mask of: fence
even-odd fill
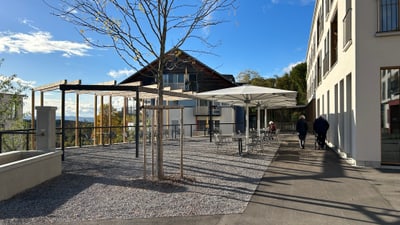
[[[36,134],[34,129],[21,129],[19,130],[6,130],[0,131],[0,154],[4,151],[11,151],[24,149],[28,150],[33,148],[30,146],[30,135]]]
[[[87,126],[81,127],[68,127],[64,128],[64,137],[61,137],[61,128],[57,128],[58,137],[56,141],[56,147],[61,149],[61,138],[64,138],[65,147],[70,147],[94,145],[109,145],[117,143],[135,143],[135,126],[105,126],[101,127]],[[34,142],[35,129],[23,129],[19,130],[12,130],[0,131],[0,152],[19,150],[23,149],[28,150],[35,149]],[[238,132],[244,133],[244,124],[232,123],[215,123],[211,133],[208,125],[200,127],[198,124],[184,124],[183,127],[184,137],[202,136],[209,136],[216,132],[226,134],[230,134]],[[163,130],[163,138],[168,139],[178,139],[180,135],[181,129],[179,124],[175,124],[173,125],[164,125]],[[281,131],[295,131],[295,122],[276,122],[277,128],[281,129]],[[150,141],[151,136],[157,137],[157,131],[147,127],[146,139]],[[139,125],[139,141],[142,141],[143,137],[143,127]]]

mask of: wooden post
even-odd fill
[[[93,139],[93,145],[96,145],[97,143],[97,135],[96,137],[97,130],[96,125],[97,127],[97,95],[94,95],[94,118],[93,129],[92,133]]]
[[[123,136],[122,134],[123,138],[123,142],[126,143],[127,141],[127,128],[126,130],[127,122],[127,114],[128,102],[128,98],[126,97],[124,97],[124,101],[123,116],[123,126],[122,130]]]
[[[99,134],[100,133],[99,137],[100,143],[101,144],[103,145],[104,144],[103,135],[103,124],[104,108],[104,96],[100,96],[100,113],[99,124],[100,122],[99,126],[100,126],[99,132],[100,130]]]
[[[31,96],[31,128],[34,129],[35,129],[36,124],[35,123],[35,91],[36,90],[32,89]],[[35,149],[36,144],[35,141],[35,136],[33,133],[31,136],[31,149]]]
[[[180,113],[180,175],[182,180],[183,178],[183,147],[184,134],[183,119],[183,112],[184,108],[181,108]]]
[[[155,127],[156,114],[157,112],[156,110],[152,110],[152,122],[151,127],[152,125],[151,130],[152,132],[151,139],[152,137],[151,142],[151,146],[152,162],[152,176],[154,179],[155,173],[155,169],[154,152],[155,149],[154,134],[156,130]]]
[[[142,115],[143,133],[142,143],[143,149],[143,163],[144,167],[143,176],[146,181],[146,169],[147,171],[146,164],[146,143],[147,129],[145,119],[146,121],[146,110],[144,107]]]
[[[75,146],[80,146],[80,141],[81,137],[79,135],[80,131],[79,133],[79,127],[78,129],[79,125],[79,95],[80,94],[76,93],[76,102],[75,113],[76,111],[75,120]]]
[[[112,125],[112,96],[109,96],[109,108],[108,112],[109,110],[108,119],[108,124],[109,128],[108,129],[108,133],[109,145],[113,144],[112,143],[112,137],[111,132],[112,134],[112,127],[111,129]]]

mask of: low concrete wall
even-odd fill
[[[62,171],[61,159],[62,151],[47,152],[39,151],[14,151],[0,154],[0,201],[10,198],[19,193],[35,186],[45,181],[60,175]]]

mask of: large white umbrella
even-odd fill
[[[296,105],[296,98],[297,92],[295,91],[285,90],[273,88],[263,87],[251,85],[243,85],[234,87],[221,89],[210,91],[198,93],[196,95],[198,98],[220,102],[222,102],[234,105],[244,106],[246,109],[246,151],[249,137],[249,106],[253,106],[269,108],[282,108],[294,106]],[[258,122],[259,120],[259,112],[258,114]]]

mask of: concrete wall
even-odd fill
[[[400,66],[400,32],[384,33],[377,33],[378,25],[378,1],[366,1],[361,2],[357,1],[355,6],[357,10],[356,17],[357,24],[356,31],[356,41],[357,45],[356,52],[356,68],[357,74],[356,79],[357,93],[357,109],[356,113],[357,121],[357,148],[360,152],[356,156],[357,164],[366,165],[380,165],[381,157],[381,144],[380,131],[381,113],[380,109],[381,105],[381,90],[380,69],[386,67]]]
[[[0,165],[0,201],[10,198],[19,193],[35,186],[45,181],[60,175],[62,171],[61,159],[62,151],[58,151],[45,153],[42,151],[14,151],[0,154],[0,162],[5,163]]]

